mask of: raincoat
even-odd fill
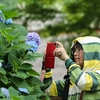
[[[78,41],[82,46],[84,53],[84,66],[82,70],[81,70],[79,65],[78,65],[71,59],[67,59],[65,62],[66,68],[67,70],[70,74],[70,81],[71,83],[69,89],[68,100],[100,100],[100,39],[96,37],[88,36],[84,36],[86,37],[80,37],[75,39],[72,43],[72,47]],[[48,69],[45,74],[44,79],[44,83],[47,85],[44,88],[45,92],[46,92],[51,96],[58,96],[62,97],[64,88],[64,84],[65,84],[64,80],[60,80],[56,81],[52,80],[52,70]],[[82,99],[80,99],[80,95],[82,95],[83,93]]]

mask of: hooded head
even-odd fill
[[[84,36],[86,37],[81,37],[77,38],[74,40],[73,40],[71,49],[73,50],[74,45],[78,42],[79,43],[80,43],[82,47],[81,47],[83,50],[84,57],[82,58],[84,59],[83,64],[83,70],[86,71],[97,71],[95,70],[100,69],[100,39],[98,37],[88,36]]]

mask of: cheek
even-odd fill
[[[80,59],[82,64],[84,61],[84,54],[82,53],[81,57],[82,58]]]

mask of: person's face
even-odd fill
[[[84,54],[83,49],[77,48],[76,48],[73,55],[74,55],[74,59],[76,63],[76,64],[80,65],[81,69],[83,68],[84,58]]]

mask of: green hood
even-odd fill
[[[84,36],[86,37],[81,37],[77,38],[74,40],[73,40],[72,44],[72,48],[73,46],[77,41],[82,45],[84,52],[84,65],[83,69],[85,72],[90,71],[95,71],[99,69],[100,69],[100,39],[98,37],[88,36]]]

